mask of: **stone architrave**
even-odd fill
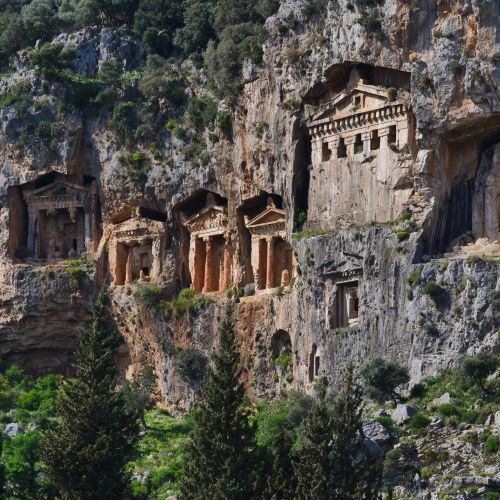
[[[265,210],[251,219],[245,217],[245,224],[251,235],[251,262],[256,290],[270,289],[283,285],[284,280],[287,285],[293,273],[294,262],[290,246],[286,240],[285,219],[285,212],[277,208],[270,197]]]

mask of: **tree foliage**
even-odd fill
[[[376,358],[367,362],[362,368],[361,373],[366,391],[369,397],[379,401],[383,401],[390,397],[396,403],[401,402],[403,398],[396,389],[409,381],[409,377],[408,370],[404,367],[402,367],[395,363],[381,358]]]
[[[487,378],[494,373],[500,365],[500,356],[493,353],[480,353],[473,356],[465,356],[462,360],[460,368],[461,376],[465,383],[478,386],[487,394],[492,394],[495,392],[489,388],[487,382]]]
[[[346,371],[341,390],[331,408],[326,401],[326,381],[320,381],[318,387],[318,400],[311,410],[304,423],[304,429],[301,443],[297,451],[295,470],[297,481],[296,497],[303,499],[348,499],[352,498],[367,499],[376,498],[380,487],[381,471],[375,459],[363,445],[362,418],[362,390],[354,378],[353,366],[349,366]]]
[[[58,488],[62,498],[97,498],[120,499],[127,496],[129,488],[129,478],[124,467],[131,455],[137,435],[137,427],[135,415],[128,413],[122,392],[116,390],[116,369],[113,356],[117,343],[117,335],[108,311],[109,299],[105,292],[101,291],[94,305],[92,313],[92,323],[89,329],[80,333],[76,367],[76,379],[67,381],[63,386],[58,397],[57,413],[59,418],[56,424],[47,434],[44,441],[44,458],[47,474]]]
[[[213,359],[213,368],[210,369],[202,391],[202,398],[195,412],[195,426],[188,443],[187,456],[181,488],[181,497],[187,499],[228,498],[248,498],[250,494],[250,482],[252,468],[251,453],[253,449],[253,433],[243,409],[244,403],[244,388],[239,379],[239,355],[236,349],[234,326],[232,318],[232,312],[229,308],[220,326],[220,346]]]

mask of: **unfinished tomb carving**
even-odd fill
[[[96,181],[76,176],[67,176],[60,174],[48,174],[48,175],[22,186],[16,186],[9,189],[10,211],[10,237],[11,253],[20,259],[31,258],[43,260],[51,259],[79,257],[83,255],[92,255],[99,240],[98,205],[98,193]]]
[[[182,223],[189,233],[190,237],[188,261],[192,288],[198,292],[212,292],[226,290],[231,282],[232,276],[232,254],[230,246],[230,233],[228,227],[227,209],[223,206],[218,204],[215,197],[212,193],[207,193],[206,206],[188,217],[181,213]]]
[[[407,74],[381,68],[371,69],[351,67],[342,69],[343,77],[332,83],[321,95],[306,99],[306,111],[309,115],[307,125],[311,143],[311,170],[309,192],[308,227],[328,228],[353,222],[365,223],[374,220],[389,220],[399,215],[411,195],[410,161],[402,161],[402,157],[414,150],[414,118],[406,102]],[[394,84],[402,86],[399,92],[393,88],[387,88],[385,83],[394,72]]]
[[[112,225],[110,229],[109,246],[109,265],[115,285],[131,284],[135,281],[149,281],[156,280],[160,277],[167,244],[167,232],[164,222],[150,219],[141,215],[138,209],[135,214],[128,220]]]
[[[245,217],[245,225],[251,234],[251,263],[256,290],[262,290],[274,288],[280,286],[288,286],[293,276],[293,250],[285,238],[285,212],[277,208],[273,200],[269,197],[266,209],[253,218]]]
[[[436,196],[434,218],[434,223],[427,228],[422,241],[422,255],[436,256],[449,251],[454,255],[473,253],[484,254],[498,252],[500,241],[500,132],[500,118],[492,117],[486,120],[479,120],[453,130],[442,136],[440,152],[440,168],[433,171],[433,184],[441,187]]]

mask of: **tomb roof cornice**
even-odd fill
[[[308,132],[314,138],[318,138],[324,136],[339,134],[346,131],[353,130],[369,125],[383,124],[394,120],[409,113],[409,107],[403,103],[392,103],[381,108],[367,111],[354,113],[342,118],[336,119],[329,117],[314,121],[311,121],[308,125]]]

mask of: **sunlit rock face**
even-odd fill
[[[187,411],[197,398],[200,381],[184,381],[176,371],[178,350],[191,346],[208,356],[217,345],[217,324],[228,303],[233,302],[244,378],[251,395],[269,399],[297,387],[311,392],[315,379],[324,376],[335,386],[348,361],[359,364],[375,354],[394,359],[409,367],[413,383],[455,363],[466,352],[498,350],[498,250],[500,207],[500,128],[498,3],[478,0],[441,2],[385,0],[379,29],[371,33],[358,22],[362,14],[348,1],[328,2],[323,12],[305,18],[302,0],[282,2],[278,13],[266,21],[267,36],[261,65],[244,62],[244,86],[227,134],[211,128],[201,137],[206,161],[196,161],[184,152],[195,139],[161,132],[160,154],[141,144],[140,155],[130,160],[124,144],[109,127],[110,111],[95,106],[91,114],[72,107],[59,118],[60,85],[45,90],[21,57],[11,75],[0,78],[2,92],[21,79],[27,80],[34,100],[22,114],[12,106],[0,109],[0,352],[5,363],[18,363],[33,372],[69,370],[77,328],[85,323],[91,297],[104,281],[109,283],[114,318],[124,341],[117,358],[122,373],[131,376],[148,364],[156,369],[162,401],[173,410]],[[57,37],[59,41],[77,48],[75,68],[81,75],[96,76],[104,61],[119,60],[127,71],[142,67],[147,54],[139,39],[127,30],[91,29]],[[58,120],[58,134],[49,142],[29,133],[41,122]],[[145,305],[136,292],[141,286],[158,287],[164,292],[155,304]],[[205,95],[204,78],[193,67],[187,95]],[[441,301],[432,300],[422,289],[433,280],[445,290]],[[148,163],[140,182],[127,174],[136,161]],[[184,287],[196,292],[189,306],[174,299]]]

